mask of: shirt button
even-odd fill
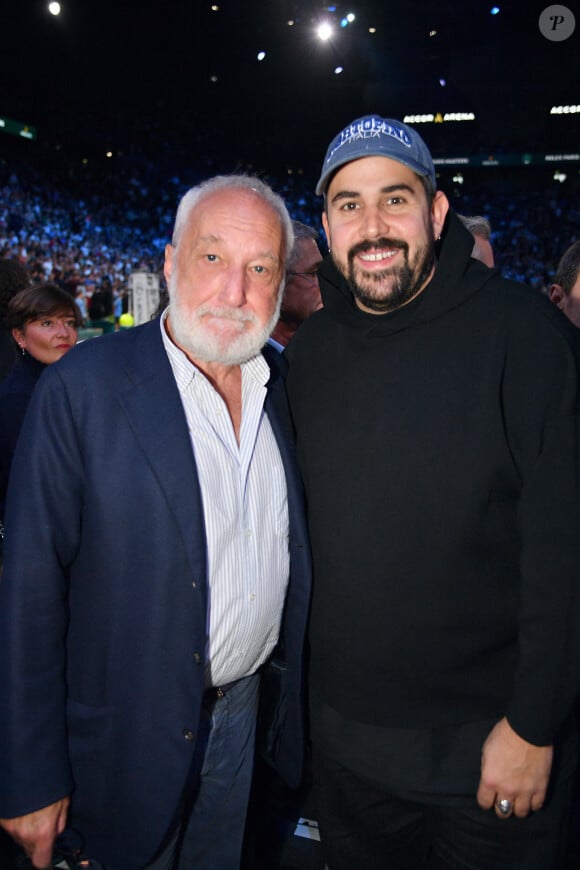
[[[184,729],[183,732],[183,736],[187,742],[192,742],[195,738],[194,732],[189,729]]]
[[[202,658],[199,652],[194,652],[193,656],[195,664],[201,664]]]

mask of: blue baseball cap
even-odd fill
[[[367,115],[352,122],[333,139],[327,151],[323,165],[322,172],[315,191],[318,196],[325,193],[331,177],[338,168],[352,161],[368,156],[384,156],[406,165],[416,173],[429,179],[435,190],[436,182],[435,170],[431,155],[425,143],[416,131],[405,124],[397,120],[383,118],[376,115]]]

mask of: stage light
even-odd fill
[[[262,61],[264,60],[266,56],[266,52],[262,51],[260,51],[257,55],[257,60],[261,62]]]
[[[342,73],[343,71],[343,67],[341,66],[337,66],[334,71],[335,75],[338,75]]]
[[[347,14],[346,18],[348,22],[349,23],[353,23],[355,19],[355,14],[351,12]]]
[[[214,4],[214,5],[211,6],[211,11],[218,12],[219,10],[219,6]]]
[[[342,18],[340,22],[340,26],[341,28],[345,28],[347,27],[349,22],[348,21],[346,18]]]
[[[429,34],[430,37],[435,37],[437,34],[437,30],[434,29],[430,31]]]
[[[553,177],[555,181],[562,183],[567,180],[567,175],[564,173],[560,171],[556,170]]]
[[[52,2],[48,4],[48,10],[53,16],[57,16],[60,15],[61,11],[61,7],[60,3],[56,2]]]
[[[446,85],[446,80],[443,78],[442,77],[439,81],[439,83],[441,87],[445,87]]]
[[[376,32],[376,28],[374,27],[369,27],[368,32],[371,34],[375,34]]]
[[[287,23],[288,26],[294,26],[295,22],[292,18],[291,20],[288,20]]]
[[[500,11],[500,7],[496,6],[495,6],[491,8],[490,13],[492,15],[497,15]]]
[[[107,151],[106,153],[106,157],[108,158],[112,158],[113,154],[111,151]]]
[[[324,22],[318,26],[317,33],[319,38],[323,41],[327,41],[332,36],[333,30],[332,25],[328,22]]]

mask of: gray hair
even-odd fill
[[[287,261],[294,244],[294,232],[291,219],[283,199],[270,188],[267,184],[257,177],[239,174],[219,175],[204,181],[187,191],[181,199],[178,205],[172,237],[172,245],[176,248],[184,227],[192,210],[202,199],[215,192],[225,190],[231,190],[250,191],[258,195],[279,216],[283,234],[285,249],[285,260]]]
[[[298,220],[292,220],[292,225],[294,233],[294,243],[288,258],[287,266],[289,270],[293,269],[298,259],[298,248],[297,243],[302,240],[308,239],[312,239],[317,243],[319,234],[315,229],[304,223]]]
[[[465,216],[458,214],[457,216],[463,224],[472,235],[476,234],[482,237],[488,241],[491,239],[491,225],[488,219],[483,216],[478,215],[472,216]]]
[[[580,269],[580,240],[576,240],[565,252],[559,262],[553,281],[560,286],[566,295],[569,295],[577,279]]]

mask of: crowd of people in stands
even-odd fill
[[[25,264],[35,282],[52,281],[72,292],[86,318],[87,304],[96,289],[112,290],[117,314],[121,311],[131,271],[161,272],[164,245],[169,241],[175,205],[185,189],[208,174],[203,167],[188,173],[174,174],[143,160],[139,163],[111,163],[108,171],[81,166],[64,174],[46,173],[22,164],[0,163],[0,257],[16,258]],[[516,194],[499,186],[477,193],[446,189],[455,208],[463,214],[485,215],[491,224],[496,268],[506,277],[521,281],[540,291],[546,291],[563,251],[580,235],[580,208],[577,200],[564,191],[530,189]],[[283,178],[266,179],[286,199],[292,217],[320,230],[321,200],[313,194],[313,183],[304,175],[294,173]]]

